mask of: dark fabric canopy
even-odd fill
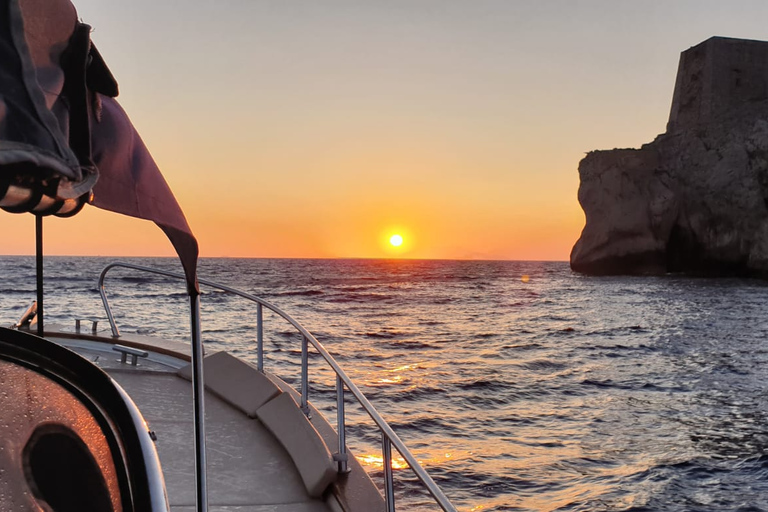
[[[87,154],[78,155],[76,146],[86,139],[87,123],[85,80],[85,68],[89,50],[88,39],[89,27],[78,24],[75,9],[68,0],[0,0],[2,11],[0,18],[0,166],[15,172],[20,169],[32,173],[41,180],[57,179],[56,196],[63,198],[73,198],[89,192],[97,178],[97,174],[87,160]]]
[[[17,213],[27,211],[40,215],[73,215],[93,195],[93,205],[106,210],[153,221],[166,233],[180,257],[185,273],[190,293],[198,293],[196,270],[198,251],[197,243],[177,202],[144,144],[126,114],[113,98],[118,94],[117,84],[90,39],[90,26],[78,22],[76,10],[69,0],[0,0],[0,208]]]
[[[175,198],[146,147],[124,111],[114,98],[101,97],[102,107],[101,120],[93,123],[92,132],[93,159],[100,173],[100,178],[94,189],[93,205],[100,208],[135,217],[154,221],[166,234],[174,246],[181,260],[191,290],[197,291],[195,271],[198,254],[198,245]]]

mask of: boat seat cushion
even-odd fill
[[[226,352],[222,351],[205,357],[203,361],[205,385],[207,389],[251,418],[255,418],[258,408],[282,392],[272,381],[250,364]],[[176,373],[183,378],[191,380],[191,365],[187,365]]]
[[[320,435],[301,410],[292,396],[288,393],[281,393],[258,409],[257,414],[258,419],[265,425],[280,442],[294,461],[310,497],[320,498],[329,485],[336,481],[338,474],[336,465],[328,448]]]

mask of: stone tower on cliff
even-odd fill
[[[682,52],[666,133],[640,148],[590,152],[579,164],[580,183],[578,198],[585,212],[586,224],[571,253],[571,269],[590,274],[663,274],[669,272],[682,272],[706,275],[748,275],[768,278],[768,42],[718,37],[713,37]]]
[[[745,104],[768,99],[768,42],[720,37],[713,37],[681,53],[667,131],[672,132],[682,128],[709,123],[719,115]]]

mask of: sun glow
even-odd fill
[[[383,256],[398,258],[408,256],[414,250],[416,237],[411,229],[402,224],[392,224],[381,227],[378,235],[379,247]]]

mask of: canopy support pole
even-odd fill
[[[197,512],[207,512],[208,508],[206,467],[204,393],[203,358],[203,351],[201,335],[200,308],[200,298],[199,293],[190,293],[190,314],[192,338],[192,375],[195,448],[196,492]]]
[[[37,321],[37,330],[38,336],[43,337],[44,333],[43,306],[43,219],[42,215],[35,215],[36,227],[36,277],[37,299],[37,307],[36,311]]]

